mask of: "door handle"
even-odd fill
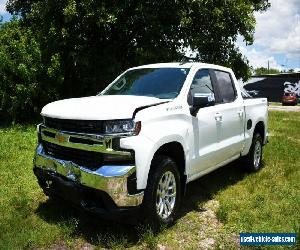
[[[239,118],[240,117],[242,117],[244,112],[244,110],[242,109],[238,111]]]
[[[222,115],[220,113],[216,113],[215,116],[215,120],[218,122],[222,122]]]

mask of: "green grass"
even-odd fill
[[[295,232],[300,233],[300,113],[292,112],[270,112],[270,142],[264,149],[264,168],[257,173],[249,174],[244,172],[240,162],[234,162],[188,185],[187,195],[184,199],[180,217],[177,223],[170,228],[164,229],[159,233],[155,234],[143,225],[136,226],[126,225],[94,218],[89,215],[75,210],[66,204],[48,200],[38,186],[32,170],[32,160],[36,143],[35,126],[18,126],[0,129],[0,249],[66,248],[75,249],[86,247],[122,249],[127,246],[134,249],[155,248],[179,248],[202,249],[213,248],[234,249],[239,247],[238,238],[238,232]]]
[[[300,113],[290,113],[272,112],[270,115],[270,143],[265,147],[264,156],[264,167],[260,172],[246,176],[236,184],[219,191],[215,197],[220,203],[220,207],[218,211],[218,216],[225,224],[225,228],[235,232],[297,232],[299,240],[300,230],[300,129]]]
[[[269,105],[272,106],[282,106],[282,103],[280,102],[269,102]]]

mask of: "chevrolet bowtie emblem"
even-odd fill
[[[68,142],[69,138],[69,136],[67,136],[61,133],[57,133],[55,136],[55,139],[59,141],[60,142]]]

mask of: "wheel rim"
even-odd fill
[[[261,145],[259,141],[256,141],[254,149],[254,165],[255,169],[258,169],[260,165],[261,155],[261,149],[262,151]]]
[[[162,176],[158,184],[156,198],[156,208],[158,216],[163,219],[167,219],[170,216],[174,209],[176,200],[176,181],[175,177],[173,173],[169,171],[166,171]]]

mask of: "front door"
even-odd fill
[[[199,173],[208,168],[214,166],[217,162],[217,157],[218,153],[217,149],[218,141],[218,133],[216,119],[215,121],[216,106],[212,106],[199,109],[195,116],[192,116],[193,136],[194,143],[192,145],[194,147],[190,150],[193,152],[191,162],[191,174],[193,175]],[[214,99],[214,91],[210,74],[210,70],[206,69],[201,69],[195,74],[188,96],[188,103],[192,106],[192,98],[194,94],[210,95]]]

